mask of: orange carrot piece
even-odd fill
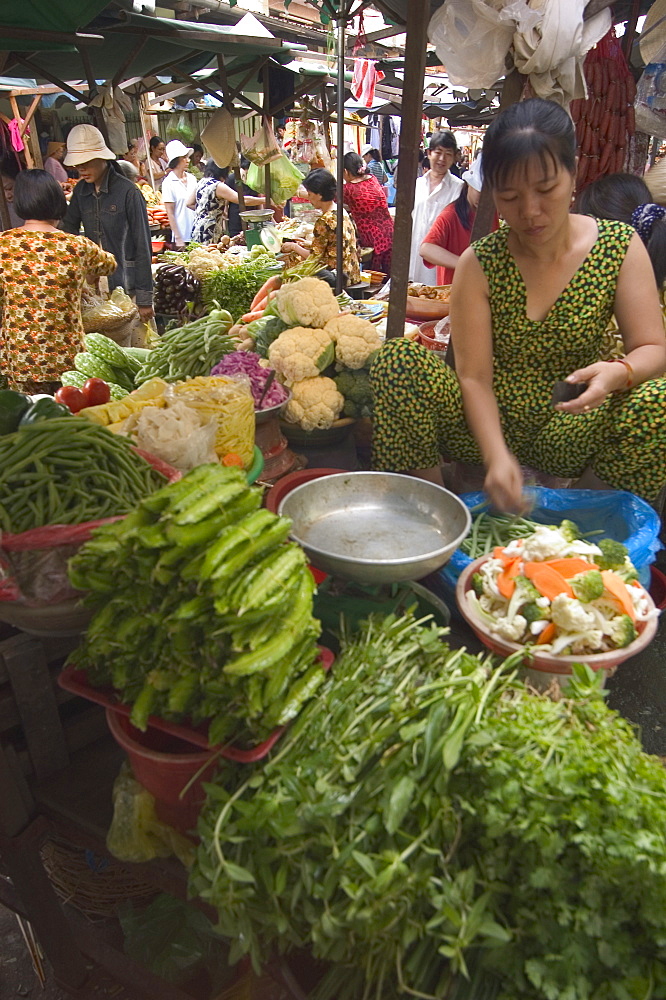
[[[559,572],[566,580],[578,574],[587,572],[591,570],[598,569],[597,565],[575,557],[546,560],[545,564]]]
[[[604,584],[606,590],[614,600],[614,603],[618,604],[622,612],[628,615],[635,623],[636,619],[636,614],[633,602],[624,582],[619,576],[612,571],[604,570],[601,574]]]
[[[262,317],[264,311],[262,309],[247,313],[241,317],[240,323],[247,324]]]
[[[543,644],[550,643],[555,638],[556,630],[556,624],[550,621],[543,630],[539,634],[536,641],[536,644]]]
[[[557,595],[564,594],[571,598],[575,596],[571,587],[563,575],[544,562],[526,562],[523,566],[524,575],[531,580],[541,595],[552,601]]]
[[[281,287],[282,281],[282,277],[279,275],[272,275],[257,292],[251,304],[250,311],[254,311],[258,306],[261,301],[267,298],[268,292]]]
[[[520,574],[520,560],[516,558],[506,565],[504,569],[497,579],[498,590],[503,597],[510,599],[515,590],[515,578]]]
[[[521,557],[519,553],[507,553],[501,546],[496,546],[493,550],[493,557],[503,562],[505,566],[509,565],[515,561],[520,560]]]
[[[238,466],[242,468],[244,465],[242,458],[236,453],[230,452],[223,456],[221,464],[226,467]]]

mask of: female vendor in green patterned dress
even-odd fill
[[[451,294],[451,325],[457,372],[442,364],[437,355],[402,337],[382,347],[372,369],[375,426],[373,464],[376,469],[402,471],[442,484],[440,457],[485,465],[485,492],[497,507],[511,512],[522,508],[523,464],[563,478],[579,478],[576,486],[626,489],[653,502],[666,480],[666,378],[666,339],[650,260],[640,238],[629,225],[569,213],[575,179],[575,136],[570,116],[555,103],[534,99],[514,105],[498,116],[489,128],[483,145],[484,178],[507,225],[471,246],[460,258]],[[616,316],[625,346],[624,359],[599,362],[601,340],[612,312]],[[578,398],[552,406],[553,383],[563,381],[586,386]]]

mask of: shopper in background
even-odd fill
[[[282,250],[288,253],[296,253],[303,258],[318,257],[322,262],[322,267],[331,270],[336,269],[337,259],[337,207],[335,203],[337,184],[336,179],[331,172],[323,168],[317,168],[309,173],[303,182],[310,204],[322,212],[321,216],[315,221],[311,252],[296,243],[291,242],[282,244]],[[349,284],[357,284],[360,280],[360,266],[355,232],[353,223],[342,207],[343,217],[343,255],[342,270]]]
[[[84,334],[81,315],[81,295],[86,279],[110,274],[117,267],[114,257],[86,238],[60,231],[57,227],[68,207],[60,184],[46,170],[27,170],[19,173],[15,185],[16,210],[26,219],[22,227],[6,231],[0,235],[0,300],[2,304],[2,328],[0,332],[0,369],[12,389],[29,393],[53,391],[62,372],[72,367],[75,355],[83,349]]]
[[[420,255],[429,267],[436,267],[436,285],[446,285],[452,283],[456,266],[462,253],[470,245],[472,229],[480,197],[482,182],[481,158],[474,162],[472,169],[465,172],[462,177],[463,187],[457,199],[444,208],[427,234],[420,250]]]
[[[67,173],[62,163],[66,150],[66,142],[49,142],[47,148],[47,155],[44,164],[44,169],[53,176],[56,181],[60,183],[67,184],[69,180]]]
[[[369,167],[357,153],[349,152],[344,157],[344,204],[348,209],[358,233],[358,241],[361,247],[373,247],[372,269],[390,276],[393,238],[393,220],[389,213],[386,195],[377,178],[369,171]]]
[[[108,281],[110,289],[120,286],[130,295],[135,296],[141,319],[145,322],[153,316],[152,299],[151,241],[145,201],[135,183],[125,178],[115,160],[115,154],[107,147],[100,131],[92,125],[84,124],[73,127],[67,138],[67,150],[64,161],[66,166],[76,166],[81,177],[75,187],[61,227],[65,232],[78,235],[82,225],[85,236],[115,256],[117,268]]]
[[[165,157],[166,146],[163,139],[158,136],[152,136],[149,141],[149,157],[151,162],[149,166],[152,172],[153,181],[156,189],[160,189],[163,180],[168,170],[168,162]]]
[[[165,146],[169,172],[162,182],[162,196],[165,209],[169,218],[173,241],[178,249],[182,249],[191,239],[192,228],[194,221],[194,208],[197,183],[195,176],[188,170],[192,147],[187,147],[179,140],[172,140]]]
[[[388,177],[382,164],[380,154],[378,150],[368,144],[362,147],[361,155],[367,166],[369,172],[375,176],[380,185],[386,185],[388,181]]]
[[[226,182],[229,174],[229,167],[220,168],[211,158],[206,165],[203,179],[199,181],[196,188],[195,217],[191,237],[193,242],[205,244],[218,243],[224,232],[228,204],[238,206],[238,192]],[[246,195],[245,204],[249,207],[263,206],[265,201],[264,196]]]
[[[204,177],[204,164],[202,164],[204,152],[203,147],[197,143],[192,143],[192,153],[190,159],[189,170],[195,177],[199,181]]]
[[[135,164],[127,160],[123,159],[116,162],[125,177],[136,184],[144,199],[148,207],[155,207],[163,205],[161,195],[158,191],[155,191],[149,181],[141,175]]]
[[[455,138],[450,131],[441,131],[433,134],[429,143],[429,170],[416,181],[409,277],[412,281],[432,285],[436,280],[433,270],[428,267],[420,255],[420,248],[440,212],[449,204],[456,199],[461,190],[463,181],[451,174],[449,168],[456,158],[457,146]]]
[[[242,231],[242,223],[240,217],[240,209],[237,196],[235,201],[230,200],[228,204],[228,215],[227,222],[228,234],[232,237],[239,235]],[[250,162],[245,156],[241,156],[239,170],[238,170],[243,188],[244,197],[248,205],[252,203],[247,200],[261,197],[257,191],[250,187],[245,182]],[[238,180],[235,172],[228,173],[225,184],[236,194],[238,190]]]

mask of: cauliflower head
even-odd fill
[[[283,379],[289,384],[318,376],[333,360],[334,344],[329,334],[323,330],[301,327],[295,327],[282,332],[270,346],[268,352],[269,363]]]
[[[381,346],[381,340],[374,325],[368,321],[355,316],[343,314],[331,320],[326,324],[325,329],[335,341],[335,351],[336,361],[347,368],[354,369],[363,368],[371,359],[374,354]]]
[[[339,314],[340,308],[332,289],[326,282],[314,277],[306,277],[296,282],[284,284],[277,293],[271,306],[283,321],[289,325],[295,325],[322,329],[328,321]]]
[[[344,398],[337,389],[334,381],[326,377],[309,377],[296,382],[291,386],[292,396],[283,413],[284,419],[292,423],[298,423],[303,430],[328,429],[339,416],[343,408]]]
[[[578,599],[571,598],[564,594],[558,594],[553,600],[551,606],[551,619],[561,629],[567,632],[582,632],[595,628],[597,623],[594,614],[588,611]]]

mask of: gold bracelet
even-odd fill
[[[633,368],[627,360],[623,358],[614,358],[610,359],[610,363],[619,363],[623,365],[627,372],[627,380],[625,386],[615,391],[624,391],[632,388],[634,375]]]

